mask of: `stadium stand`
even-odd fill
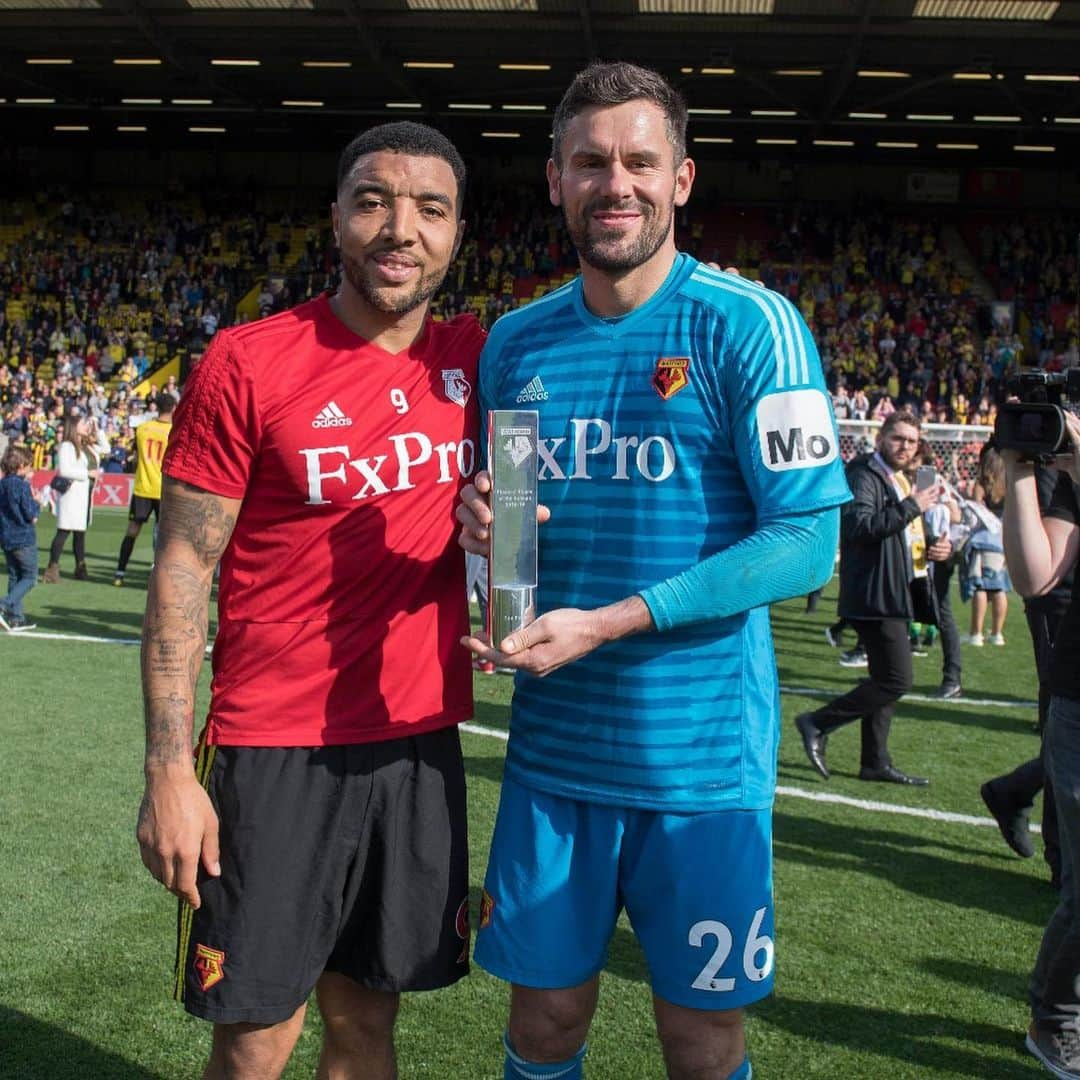
[[[225,188],[197,198],[178,187],[165,194],[134,190],[89,192],[76,203],[61,189],[12,203],[0,227],[0,410],[3,436],[30,444],[38,468],[50,468],[60,419],[74,408],[95,414],[114,447],[110,468],[127,469],[131,443],[130,419],[154,385],[176,384],[217,328],[279,311],[334,286],[337,259],[321,211],[269,203],[250,190]],[[737,264],[742,273],[785,295],[799,307],[818,343],[838,420],[878,421],[896,407],[916,408],[931,424],[991,426],[1007,370],[1023,362],[1055,369],[1077,363],[1077,314],[1067,298],[1077,294],[1077,255],[1069,246],[1078,222],[1055,217],[996,220],[976,213],[955,229],[935,219],[865,201],[843,209],[811,204],[683,212],[678,222],[680,245],[703,259]],[[470,193],[469,231],[433,311],[439,319],[471,310],[488,326],[502,313],[563,284],[576,272],[576,256],[542,189],[527,185],[481,185]]]

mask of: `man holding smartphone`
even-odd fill
[[[1055,634],[1049,680],[1050,697],[1043,737],[1043,765],[1054,790],[1060,835],[1062,884],[1059,903],[1046,927],[1029,986],[1032,1019],[1026,1041],[1027,1048],[1055,1077],[1080,1079],[1080,985],[1080,882],[1077,878],[1080,850],[1080,676],[1075,661],[1080,640],[1080,588],[1075,577],[1071,598]],[[1003,542],[1013,584],[1024,598],[1045,596],[1075,567],[1080,549],[1080,505],[1076,486],[1080,479],[1080,420],[1070,414],[1065,414],[1071,453],[1058,464],[1061,473],[1045,514],[1040,511],[1034,463],[1020,461],[1016,451],[1002,450],[1006,468],[1006,497],[1003,521]]]
[[[951,608],[950,590],[955,564],[947,559],[942,561],[930,561],[928,568],[929,578],[934,590],[942,650],[942,682],[934,696],[943,699],[957,699],[961,693],[962,658],[960,637]],[[920,463],[915,473],[915,486],[917,490],[935,489],[938,500],[925,511],[923,517],[927,548],[931,548],[939,537],[951,538],[950,527],[960,521],[961,514],[955,495],[932,465]],[[919,458],[925,461],[931,452],[925,441],[920,441]],[[929,644],[933,638],[926,638],[923,643]]]
[[[830,776],[825,757],[828,734],[860,718],[862,739],[859,779],[925,787],[927,778],[908,775],[893,765],[887,745],[894,705],[910,688],[913,676],[907,623],[917,616],[912,587],[923,587],[929,597],[928,564],[948,559],[952,546],[946,535],[928,545],[922,516],[938,499],[941,487],[935,480],[927,487],[912,486],[905,472],[913,464],[920,442],[920,419],[909,411],[897,411],[884,420],[874,452],[853,459],[845,471],[854,500],[842,508],[839,615],[855,628],[869,658],[868,678],[852,690],[815,711],[798,715],[795,721],[811,764],[825,780]]]

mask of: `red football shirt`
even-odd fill
[[[176,412],[163,470],[168,476],[242,502],[234,533],[222,560],[208,742],[225,745],[302,746],[369,742],[446,727],[472,715],[471,665],[458,641],[468,628],[463,553],[457,545],[454,512],[460,488],[478,465],[476,374],[484,333],[471,315],[440,323],[429,319],[416,344],[392,355],[353,333],[334,316],[326,295],[287,312],[218,333],[192,374]]]

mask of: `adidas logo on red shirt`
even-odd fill
[[[311,427],[316,428],[347,427],[352,425],[352,419],[346,416],[334,401],[330,401],[319,413],[312,422]]]

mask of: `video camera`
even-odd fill
[[[999,408],[994,431],[994,442],[998,449],[1011,449],[1019,452],[1023,461],[1051,464],[1055,458],[1072,452],[1065,417],[1066,411],[1080,417],[1080,368],[1070,368],[1063,372],[1048,372],[1037,369],[1021,369],[1006,380],[1007,392],[1021,400],[1004,404]]]

